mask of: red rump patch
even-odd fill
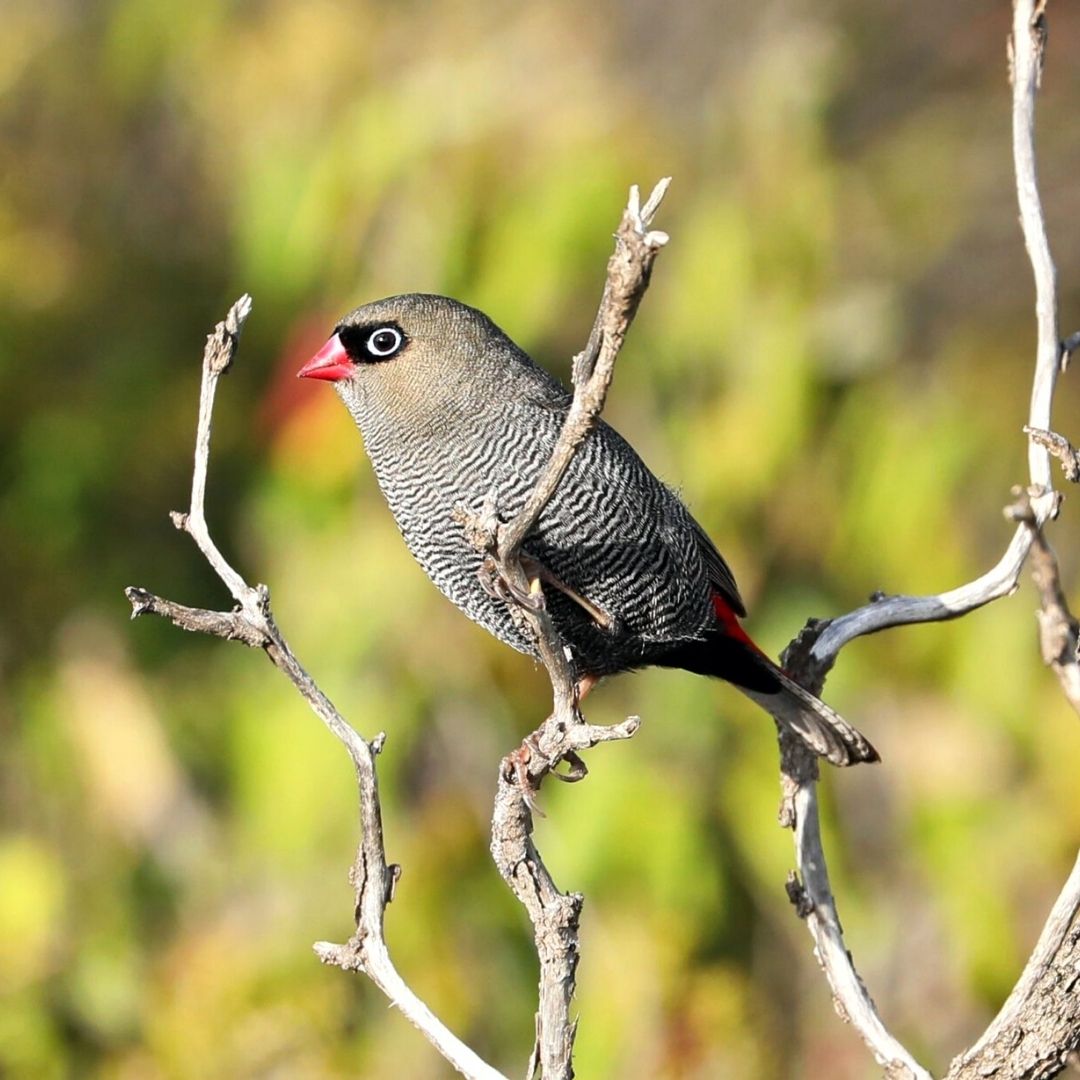
[[[742,627],[736,614],[724,598],[719,593],[713,593],[711,598],[713,607],[723,633],[727,636],[745,644],[763,656],[766,655],[753,641]]]

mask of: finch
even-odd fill
[[[572,399],[566,388],[525,353],[483,313],[444,296],[407,294],[366,304],[344,316],[323,348],[298,373],[302,377],[331,381],[358,426],[379,485],[408,548],[438,589],[470,618],[517,651],[538,657],[535,641],[482,574],[484,556],[470,544],[454,508],[480,513],[489,491],[496,491],[499,513],[508,521],[523,505],[552,452]],[[602,420],[585,440],[523,546],[524,566],[541,581],[549,615],[567,647],[582,693],[602,677],[654,665],[726,679],[762,707],[818,755],[839,766],[879,760],[873,745],[832,709],[788,677],[750,638],[739,621],[747,613],[730,567],[679,498],[653,474],[625,439]]]

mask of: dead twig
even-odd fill
[[[830,880],[821,833],[817,793],[818,765],[816,757],[798,740],[782,729],[779,737],[781,760],[781,825],[793,829],[797,871],[790,873],[786,888],[798,915],[804,919],[814,942],[816,956],[830,986],[838,1012],[858,1032],[889,1077],[930,1080],[930,1075],[888,1030],[856,968],[845,940]],[[789,645],[782,658],[782,665],[796,680],[814,692],[819,694],[827,669],[816,666],[811,650],[821,627],[809,626]]]
[[[559,891],[532,840],[534,798],[544,778],[565,760],[571,772],[553,774],[563,779],[580,780],[587,771],[578,753],[603,742],[630,738],[641,724],[636,716],[608,728],[587,724],[579,710],[575,682],[563,642],[547,614],[539,578],[530,578],[522,559],[522,543],[555,493],[578,449],[598,422],[612,379],[615,361],[648,283],[655,258],[669,238],[649,228],[669,183],[662,179],[642,207],[637,187],[633,187],[616,235],[615,249],[609,261],[604,291],[588,343],[573,361],[574,396],[556,446],[520,512],[508,523],[498,524],[497,491],[477,518],[464,515],[468,537],[491,561],[495,574],[505,585],[505,596],[531,628],[553,688],[553,713],[500,766],[492,824],[491,852],[500,872],[525,908],[532,923],[540,965],[540,990],[536,1043],[529,1075],[539,1068],[545,1080],[566,1080],[573,1076],[572,1054],[576,1023],[569,1017],[579,954],[577,932],[583,896]]]
[[[1036,181],[1034,139],[1034,110],[1046,43],[1045,0],[1016,0],[1009,52],[1013,100],[1013,149],[1022,229],[1035,280],[1038,339],[1028,420],[1030,484],[1006,513],[1019,523],[1008,548],[996,566],[973,582],[934,596],[875,596],[869,604],[836,619],[811,625],[790,646],[784,662],[812,689],[817,690],[842,647],[858,636],[901,625],[955,618],[1015,591],[1029,554],[1043,602],[1040,618],[1044,654],[1075,706],[1080,692],[1076,660],[1076,621],[1069,615],[1058,583],[1056,562],[1043,534],[1044,526],[1057,515],[1061,496],[1053,489],[1050,453],[1060,458],[1068,476],[1077,466],[1075,449],[1050,430],[1051,403],[1062,362],[1080,341],[1076,335],[1062,342],[1058,334],[1056,277]],[[972,1080],[976,1077],[1042,1078],[1056,1075],[1080,1040],[1080,1004],[1075,993],[1080,915],[1080,864],[1078,860],[1021,979],[995,1022],[979,1042],[953,1062],[948,1080]],[[816,794],[817,767],[801,749],[781,740],[782,823],[794,829],[798,872],[788,888],[814,939],[816,951],[843,1015],[854,1025],[888,1075],[925,1078],[929,1075],[885,1029],[844,942],[821,843]]]
[[[1080,482],[1080,454],[1065,437],[1057,433],[1025,425],[1023,430],[1032,440],[1046,449],[1060,461],[1066,480],[1071,483]]]
[[[356,932],[345,945],[318,942],[314,947],[321,960],[351,971],[363,971],[460,1074],[480,1080],[506,1080],[448,1030],[406,984],[391,961],[384,937],[384,918],[401,868],[386,863],[375,760],[384,743],[382,734],[370,742],[362,738],[346,721],[298,661],[277,626],[271,610],[269,590],[264,585],[250,586],[223,556],[209,534],[204,511],[214,401],[218,382],[234,359],[241,330],[251,308],[251,297],[243,296],[209,337],[204,354],[190,509],[171,516],[176,527],[190,534],[238,605],[229,613],[191,608],[156,596],[143,588],[129,587],[125,592],[132,605],[132,618],[149,613],[164,616],[183,629],[235,640],[263,649],[272,662],[285,674],[332,733],[346,746],[356,771],[360,803],[361,837],[350,877],[355,889]]]

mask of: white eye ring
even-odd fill
[[[375,330],[369,335],[365,344],[367,352],[371,355],[378,358],[385,358],[393,355],[401,348],[404,338],[400,330],[392,326],[385,326]]]

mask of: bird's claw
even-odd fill
[[[568,751],[563,755],[563,759],[567,764],[569,769],[565,772],[560,772],[554,769],[552,771],[553,776],[563,782],[574,783],[581,781],[588,775],[588,769],[582,758],[573,751]]]
[[[537,803],[538,788],[529,767],[540,763],[539,775],[546,773],[565,783],[577,783],[588,775],[587,765],[575,751],[567,750],[557,761],[552,761],[539,747],[534,736],[527,736],[518,748],[503,759],[503,779],[515,787],[520,797],[530,812],[540,817],[547,817]],[[560,760],[567,763],[567,771],[561,773],[556,767]]]
[[[507,755],[503,762],[503,776],[506,781],[513,784],[523,802],[530,812],[541,817],[546,816],[537,803],[537,790],[529,771],[534,754],[539,754],[539,750],[530,739],[526,738],[518,748]]]
[[[538,577],[530,577],[528,589],[522,588],[505,577],[493,559],[489,557],[484,560],[478,573],[482,587],[488,595],[509,604],[514,603],[531,611],[541,611],[544,606],[544,598]]]

